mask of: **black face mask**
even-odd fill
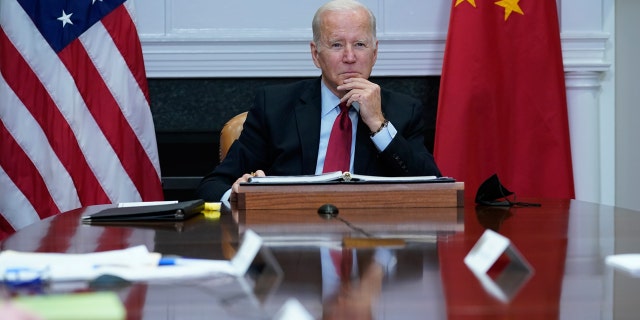
[[[476,194],[475,201],[477,205],[510,207],[515,206],[540,206],[540,204],[534,203],[517,202],[511,201],[508,197],[515,194],[501,184],[496,173],[494,174],[481,184]]]

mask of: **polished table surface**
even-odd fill
[[[540,200],[541,207],[498,208],[494,207],[436,208],[341,210],[337,218],[327,219],[318,216],[315,211],[283,210],[224,211],[219,218],[196,217],[183,223],[131,224],[124,226],[99,226],[82,224],[81,217],[109,206],[95,206],[69,211],[23,229],[5,240],[0,248],[34,252],[86,253],[125,248],[144,243],[151,251],[194,258],[231,259],[246,229],[255,230],[266,242],[247,275],[241,279],[221,277],[168,283],[138,283],[107,289],[116,292],[126,307],[128,319],[272,319],[288,299],[295,298],[314,318],[361,319],[638,319],[640,315],[640,279],[606,266],[604,260],[609,254],[640,253],[640,212],[573,200]],[[486,229],[491,229],[508,238],[533,268],[528,274],[512,273],[503,258],[488,273],[488,280],[475,276],[462,261]],[[347,284],[329,278],[326,259],[329,248],[337,248],[343,244],[356,248],[355,277]],[[41,292],[21,292],[13,294],[56,294],[52,288],[43,288]]]

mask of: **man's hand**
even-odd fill
[[[247,182],[248,182],[249,178],[256,176],[260,177],[264,177],[265,175],[264,171],[262,170],[257,170],[257,171],[250,173],[245,174],[236,180],[234,184],[232,186],[232,194],[237,193],[240,183]]]
[[[385,119],[381,109],[381,103],[380,86],[366,79],[360,78],[348,78],[350,79],[345,79],[343,84],[337,87],[337,89],[347,91],[345,95],[342,97],[341,101],[347,101],[347,105],[350,105],[357,101],[360,106],[360,116],[363,122],[369,127],[370,131],[375,132],[381,126]]]

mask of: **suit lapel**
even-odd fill
[[[320,124],[319,115],[321,111],[320,77],[316,80],[309,83],[311,84],[304,90],[300,96],[300,103],[296,106],[295,111],[298,133],[302,148],[302,168],[303,174],[314,174],[317,161],[319,144]],[[354,172],[364,174],[370,174],[371,166],[375,159],[378,151],[369,136],[369,128],[359,119],[356,137],[356,147],[354,155]],[[383,109],[387,100],[386,95],[382,95],[382,101]]]
[[[298,133],[302,148],[302,168],[303,174],[314,174],[316,166],[318,154],[320,129],[320,121],[319,117],[321,110],[320,77],[316,81],[312,81],[308,87],[302,93],[300,97],[300,102],[295,109],[296,120],[298,129]]]

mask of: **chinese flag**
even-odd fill
[[[443,65],[436,128],[434,155],[443,174],[464,182],[468,197],[474,197],[478,186],[495,172],[504,186],[520,197],[574,198],[574,191],[564,76],[556,4],[555,0],[453,0]]]

